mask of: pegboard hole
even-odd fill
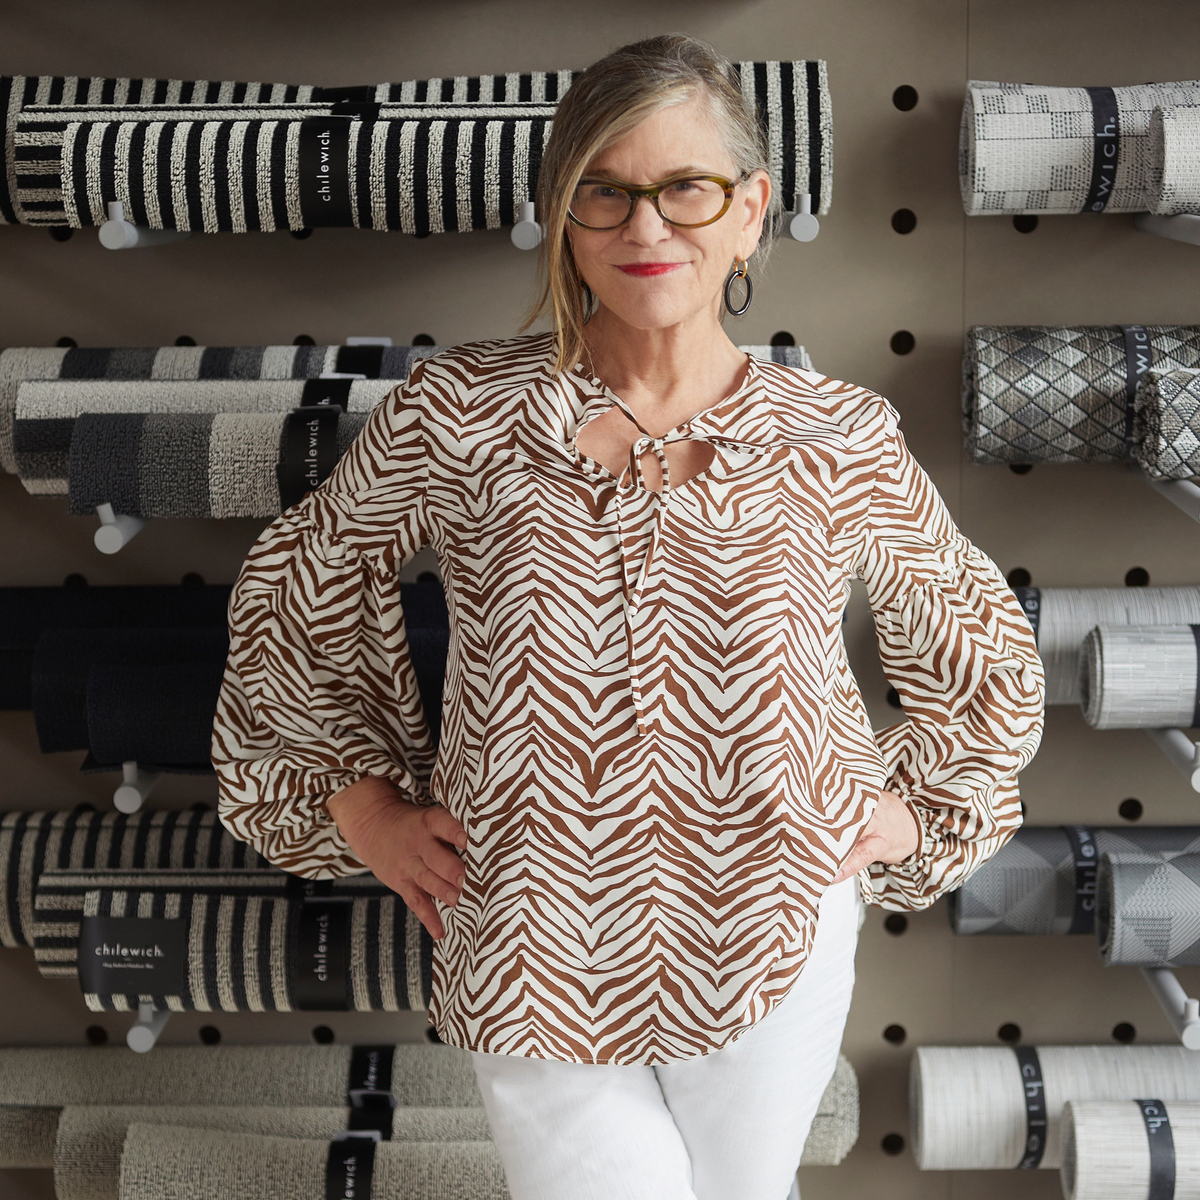
[[[1014,1023],[1010,1022],[1000,1026],[997,1032],[997,1037],[1002,1041],[1009,1044],[1015,1044],[1020,1042],[1022,1034],[1020,1026]]]
[[[1038,226],[1039,221],[1037,215],[1027,214],[1021,214],[1013,217],[1013,226],[1016,231],[1023,234],[1027,234],[1033,232]]]
[[[70,573],[64,579],[63,586],[67,588],[80,588],[88,586],[88,582],[85,576],[79,573]]]
[[[221,1039],[221,1034],[218,1028],[212,1025],[204,1025],[199,1030],[199,1037],[202,1043],[206,1045],[216,1045],[220,1043]]]
[[[1031,585],[1031,573],[1026,569],[1022,567],[1016,567],[1011,570],[1006,577],[1008,584],[1012,587],[1027,587]]]
[[[894,687],[889,687],[886,696],[886,701],[889,706],[898,709],[902,709],[902,703],[899,695],[897,691]]]
[[[205,581],[202,575],[196,572],[188,572],[183,575],[181,579],[181,586],[187,588],[200,588],[205,586]]]
[[[192,337],[188,335],[180,335],[175,340],[174,344],[179,347],[192,346],[196,346],[197,344],[196,340]]]
[[[1136,1028],[1132,1023],[1126,1022],[1122,1022],[1113,1027],[1112,1034],[1113,1039],[1119,1043],[1124,1044],[1129,1044],[1135,1041],[1137,1034]]]
[[[905,933],[908,927],[908,921],[906,915],[899,913],[889,913],[884,920],[884,927],[887,932],[894,936],[899,936]]]
[[[779,331],[770,338],[770,346],[794,346],[797,344],[794,335],[786,331]]]
[[[903,1044],[907,1036],[905,1028],[898,1024],[891,1024],[884,1029],[883,1034],[884,1040],[893,1045],[899,1045]]]
[[[76,340],[68,336],[63,336],[56,341],[55,346],[61,348],[75,348],[79,345]]]
[[[311,1036],[316,1043],[324,1045],[333,1043],[335,1036],[333,1031],[328,1025],[318,1025],[312,1029]]]
[[[900,330],[893,334],[890,340],[890,348],[896,355],[906,355],[912,352],[916,344],[914,335],[906,330]]]
[[[1124,578],[1125,585],[1131,587],[1144,587],[1148,585],[1150,581],[1150,577],[1148,571],[1141,567],[1134,567],[1127,572]]]
[[[1118,809],[1119,816],[1128,822],[1136,822],[1142,817],[1144,810],[1142,803],[1137,798],[1127,798],[1119,804]]]
[[[435,1027],[431,1023],[425,1030],[425,1037],[427,1041],[436,1044],[443,1044],[441,1039]]]
[[[1015,474],[1022,475],[1029,473],[1033,469],[1033,464],[1023,463],[1011,463],[1008,468]]]
[[[49,228],[50,238],[56,242],[63,243],[69,241],[76,231],[73,228],[60,226]]]
[[[896,233],[906,235],[912,232],[917,226],[917,218],[914,212],[907,208],[900,208],[893,213],[891,219],[891,226]]]
[[[884,1153],[892,1156],[896,1156],[902,1153],[905,1147],[905,1140],[903,1136],[897,1133],[889,1133],[882,1138],[881,1143],[881,1147]]]
[[[97,1025],[89,1025],[85,1031],[85,1037],[89,1045],[96,1046],[102,1046],[108,1043],[109,1037],[108,1031],[103,1026]]]
[[[892,102],[899,111],[910,111],[917,105],[919,98],[917,90],[910,85],[900,85],[893,91]]]
[[[431,346],[438,345],[433,336],[423,333],[419,333],[413,337],[411,345]]]
[[[297,240],[305,240],[312,236],[314,230],[311,228],[301,228],[303,229],[289,231],[291,236]]]
[[[292,344],[298,346],[315,346],[315,340],[311,335],[302,334],[295,337]]]

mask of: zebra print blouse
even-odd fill
[[[755,359],[736,392],[667,436],[707,440],[716,452],[707,471],[655,494],[576,451],[578,430],[620,400],[583,371],[553,376],[553,334],[466,345],[425,361],[378,407],[329,480],[272,523],[252,548],[231,598],[231,649],[212,741],[224,822],[276,865],[323,879],[363,870],[327,815],[326,797],[364,776],[388,777],[412,801],[442,803],[467,827],[466,878],[457,907],[438,906],[447,934],[437,943],[431,1016],[443,1041],[467,1049],[590,1063],[663,1064],[720,1049],[769,1012],[796,979],[812,943],[817,902],[887,786],[907,798],[919,816],[923,842],[908,861],[859,876],[865,898],[897,910],[924,908],[1000,847],[1021,823],[1016,777],[1041,741],[1045,681],[1030,626],[995,563],[959,532],[931,481],[906,448],[894,406],[865,388]],[[426,543],[436,549],[449,599],[451,634],[439,752],[434,756],[406,646],[397,569]],[[885,673],[900,695],[908,719],[874,734],[842,644],[841,619],[853,577],[866,582]]]

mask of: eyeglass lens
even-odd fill
[[[688,179],[674,182],[664,187],[658,196],[659,209],[664,219],[681,224],[697,224],[716,218],[725,203],[725,189],[719,184],[707,179]],[[577,186],[570,208],[571,215],[584,224],[596,228],[611,228],[621,224],[633,213],[630,193],[613,184],[585,180]]]

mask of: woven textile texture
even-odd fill
[[[122,1157],[119,1200],[211,1200],[215,1197],[236,1197],[240,1200],[293,1200],[324,1195],[330,1142],[135,1124],[129,1128]],[[405,1200],[510,1200],[497,1148],[491,1142],[463,1141],[459,1142],[380,1142],[374,1145],[372,1196]]]
[[[1150,158],[1149,209],[1161,215],[1193,214],[1200,213],[1200,108],[1156,108],[1151,117],[1149,134]]]
[[[402,900],[371,875],[351,876],[327,888],[328,899],[306,899],[304,882],[279,871],[104,872],[96,871],[43,871],[34,897],[39,929],[34,950],[40,973],[49,978],[79,978],[81,920],[108,917],[176,921],[185,945],[186,972],[181,992],[84,992],[91,1010],[137,1011],[139,996],[152,995],[156,1007],[176,1011],[297,1011],[307,1007],[296,992],[306,945],[299,930],[305,904],[325,903],[342,915],[341,924],[331,920],[326,938],[345,963],[339,991],[329,1008],[353,1011],[424,1010],[432,980],[432,938]]]
[[[836,1067],[823,1095],[812,1123],[801,1158],[801,1165],[839,1165],[858,1141],[860,1111],[858,1079],[853,1067],[845,1055],[839,1055]]]
[[[1058,463],[1123,461],[1131,457],[1133,432],[1125,340],[1120,326],[974,326],[968,331],[963,362],[962,415],[965,447],[976,463]],[[1200,326],[1151,326],[1146,327],[1155,372],[1200,368]]]
[[[1147,371],[1140,382],[1136,396],[1134,422],[1134,456],[1147,475],[1159,479],[1188,479],[1200,475],[1200,370],[1194,369]]]
[[[1096,936],[1106,965],[1162,966],[1167,967],[1200,965],[1200,852],[1165,856],[1141,853],[1135,850],[1109,851],[1102,854],[1097,875],[1097,903]]]
[[[1094,934],[1094,875],[1100,854],[1130,852],[1163,860],[1179,854],[1200,853],[1200,826],[1084,828],[1091,841],[1093,854],[1082,856],[1082,878],[1068,832],[1064,827],[1023,826],[999,851],[969,876],[961,888],[948,896],[951,928],[957,935],[1041,935]]]
[[[20,1106],[0,1106],[0,1169],[44,1168],[53,1166],[53,1154],[59,1121],[59,1111],[55,1109]]]
[[[1026,1150],[1027,1118],[1022,1073],[1013,1047],[930,1047],[918,1047],[910,1065],[910,1111],[912,1151],[919,1169],[931,1170],[1011,1169],[1018,1166]],[[1118,1101],[1152,1096],[1163,1100],[1200,1100],[1200,1055],[1179,1046],[1038,1046],[1047,1123],[1044,1152],[1039,1165],[1043,1170],[1060,1167],[1062,1159],[1062,1118],[1065,1101]]]
[[[959,171],[964,208],[968,215],[1077,213],[1093,207],[1097,112],[1088,88],[1080,87],[1052,87],[1032,84],[969,81],[960,126]],[[1150,206],[1151,157],[1150,120],[1155,107],[1190,107],[1200,105],[1200,81],[1186,81],[1104,89],[1115,125],[1116,162],[1110,190],[1103,191],[1102,212],[1145,212]]]
[[[16,117],[14,211],[24,223],[81,227],[104,222],[109,201],[123,202],[126,218],[139,226],[209,232],[292,229],[331,225],[421,234],[511,226],[518,205],[533,198],[541,159],[550,131],[558,96],[511,101],[487,99],[476,84],[476,99],[430,103],[392,96],[349,104],[314,98],[306,103],[177,105],[26,105]],[[826,68],[824,62],[743,62],[736,65],[743,93],[754,103],[764,127],[771,167],[785,207],[794,209],[798,193],[811,193],[814,211],[826,212],[832,194],[832,127]],[[323,159],[322,192],[317,194],[314,160]]]
[[[1083,714],[1088,723],[1098,729],[1139,728],[1193,728],[1200,724],[1198,662],[1200,651],[1197,635],[1200,626],[1186,625],[1158,626],[1103,625],[1091,630],[1084,641],[1081,684]]]

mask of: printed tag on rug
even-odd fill
[[[83,916],[79,948],[79,979],[84,993],[142,995],[179,995],[185,991],[187,960],[187,921],[180,919]]]

